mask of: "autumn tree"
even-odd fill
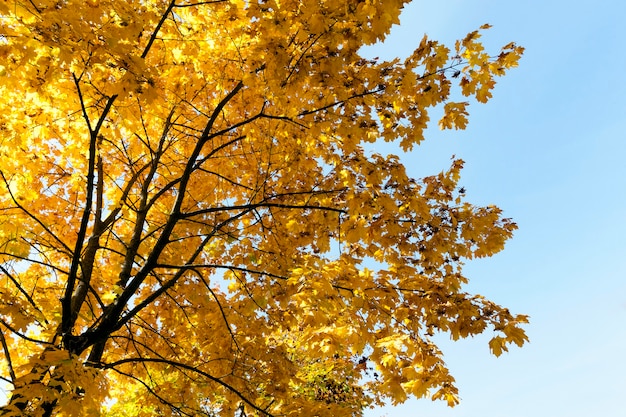
[[[382,40],[399,18],[403,0],[292,1],[192,0],[5,0],[0,2],[0,321],[1,376],[11,393],[0,415],[358,416],[368,406],[426,396],[457,404],[457,389],[431,336],[442,331],[456,340],[493,329],[490,347],[497,356],[512,343],[522,345],[527,338],[520,326],[527,319],[464,289],[463,261],[499,252],[516,227],[498,208],[471,205],[457,185],[463,162],[456,159],[446,171],[421,179],[411,179],[397,156],[367,152],[367,143],[396,141],[406,151],[421,143],[432,108],[442,110],[441,128],[465,128],[468,100],[488,101],[496,78],[515,65],[523,50],[512,43],[489,55],[479,41],[481,28],[448,47],[424,37],[409,57],[387,61],[362,57],[362,47]]]

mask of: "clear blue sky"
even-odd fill
[[[472,281],[469,288],[517,312],[532,315],[528,331],[532,343],[498,358],[489,355],[487,341],[491,335],[455,343],[441,339],[448,364],[460,387],[461,404],[453,409],[429,400],[411,400],[400,406],[368,411],[365,416],[474,417],[626,417],[626,266],[626,6],[620,1],[541,1],[511,2],[484,0],[451,0],[444,2],[416,1],[404,10],[401,26],[395,28],[383,47],[374,47],[367,53],[384,58],[408,55],[425,32],[432,38],[451,43],[486,22],[495,26],[483,37],[492,50],[513,40],[527,48],[520,66],[499,82],[492,101],[485,105],[472,105],[469,128],[464,132],[430,130],[427,142],[403,158],[415,176],[434,174],[448,167],[453,153],[467,161],[461,182],[471,202],[498,205],[521,227],[505,250],[493,258],[470,263],[466,270]],[[380,146],[379,152],[396,150]]]

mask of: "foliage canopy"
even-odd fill
[[[485,53],[476,30],[450,48],[424,37],[410,57],[388,61],[361,57],[362,46],[381,41],[398,20],[404,0],[295,1],[89,0],[0,1],[0,309],[1,375],[13,390],[2,415],[302,415],[313,416],[360,415],[365,406],[429,395],[455,405],[458,392],[431,335],[446,331],[454,340],[494,329],[491,349],[497,356],[512,343],[523,345],[525,316],[515,315],[485,298],[463,291],[462,261],[499,252],[516,227],[498,208],[471,205],[457,184],[463,162],[457,159],[446,172],[417,180],[409,178],[397,156],[366,153],[364,145],[378,140],[397,141],[405,151],[421,143],[432,107],[443,106],[442,128],[463,128],[467,125],[467,101],[451,101],[453,91],[486,103],[497,78],[516,65],[523,50],[511,42],[496,57]]]

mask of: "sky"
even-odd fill
[[[477,204],[495,204],[516,221],[519,229],[504,251],[491,258],[467,263],[468,290],[481,294],[517,313],[531,315],[531,322],[526,329],[532,342],[496,358],[489,353],[487,342],[493,333],[455,343],[442,336],[440,340],[446,361],[459,386],[461,404],[454,408],[424,399],[367,411],[365,417],[398,416],[440,417],[626,417],[626,325],[626,79],[625,75],[626,4],[616,0],[582,1],[529,1],[449,0],[445,2],[415,1],[405,8],[400,21],[383,45],[374,46],[365,52],[383,59],[408,56],[424,34],[450,44],[486,22],[494,26],[483,35],[484,44],[494,52],[511,40],[527,48],[519,66],[498,82],[492,100],[485,105],[475,103],[470,108],[470,124],[465,132],[429,130],[426,143],[401,157],[414,177],[435,174],[449,167],[452,154],[467,161],[459,184],[466,188],[468,201]],[[379,145],[378,152],[400,153],[392,146]]]

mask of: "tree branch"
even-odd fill
[[[102,368],[107,369],[111,369],[118,371],[115,367],[126,363],[157,363],[164,364],[196,373],[208,379],[221,385],[239,397],[245,403],[255,410],[268,417],[274,417],[272,414],[256,405],[250,400],[244,396],[241,392],[229,384],[223,381],[219,378],[213,376],[208,373],[201,370],[194,366],[184,364],[166,359],[146,358],[126,358],[118,361],[101,365]]]
[[[346,214],[346,210],[337,208],[321,206],[302,204],[303,205],[278,203],[260,202],[262,203],[255,203],[240,205],[217,207],[213,207],[192,212],[186,213],[181,213],[178,217],[185,219],[196,216],[215,212],[219,212],[241,210],[249,211],[261,208],[278,208],[289,209],[312,210],[319,210],[337,212],[337,213]]]
[[[43,318],[45,324],[49,324],[44,314],[40,308],[36,304],[33,298],[25,291],[17,280],[4,266],[0,265],[0,269],[14,284],[17,288],[19,292],[23,294],[24,296],[35,310],[40,313]]]
[[[191,417],[193,417],[193,414],[189,414],[185,412],[179,407],[175,405],[161,396],[152,388],[145,382],[139,378],[131,374],[122,371],[113,367],[107,367],[104,369],[111,369],[118,373],[134,380],[141,384],[149,393],[155,397],[164,404],[181,414]]]
[[[228,0],[212,0],[210,1],[204,1],[191,3],[185,4],[175,4],[174,7],[179,8],[184,8],[197,6],[210,4],[221,3],[226,1]]]
[[[194,269],[190,269],[198,276],[205,286],[207,290],[211,293],[219,309],[228,331],[238,351],[242,352],[242,351],[233,333],[229,322],[223,307],[214,291],[211,288],[209,284],[205,279],[203,275],[198,271]]]
[[[119,328],[127,320],[118,320],[122,313],[128,301],[139,288],[141,284],[150,273],[156,264],[160,255],[169,242],[170,236],[180,218],[179,214],[184,200],[188,183],[195,168],[195,163],[204,145],[211,137],[210,132],[214,123],[222,109],[237,93],[243,87],[243,83],[239,82],[234,89],[221,100],[214,111],[186,164],[185,169],[180,178],[178,193],[169,217],[164,225],[163,230],[154,245],[143,266],[106,312],[97,328],[87,332],[91,342],[98,341]],[[175,285],[175,281],[170,284]],[[161,293],[157,291],[157,296]]]
[[[180,265],[158,264],[155,268],[182,269],[189,270],[193,270],[198,268],[217,269],[224,269],[260,275],[268,276],[268,277],[282,280],[286,280],[289,278],[287,277],[270,273],[264,271],[254,270],[247,268],[228,265],[210,264],[194,264]]]
[[[0,324],[1,324],[14,334],[18,336],[20,338],[30,342],[43,345],[54,346],[52,343],[42,340],[38,340],[25,335],[10,325],[5,321],[2,319],[0,319]]]
[[[124,288],[130,278],[132,269],[137,252],[141,242],[141,238],[149,208],[153,202],[149,200],[149,190],[150,184],[156,173],[167,135],[172,125],[172,120],[176,107],[173,107],[165,120],[159,144],[149,165],[150,169],[141,188],[140,201],[135,220],[135,224],[122,266],[118,280],[118,285]]]
[[[0,341],[2,345],[7,362],[9,373],[11,378],[10,382],[15,385],[16,377],[15,373],[14,371],[12,362],[9,349],[4,336],[4,332],[0,331]]]
[[[108,334],[120,328],[133,317],[168,290],[174,286],[186,270],[180,269],[172,278],[167,281],[159,288],[149,295],[126,314],[114,325],[113,324]],[[248,212],[244,211],[214,226],[213,231],[206,236],[203,241],[189,258],[187,264],[193,263],[197,257],[201,254],[204,248],[211,238],[223,227],[227,224],[237,219]],[[153,270],[157,264],[156,259],[152,264],[150,270]],[[140,273],[146,268],[145,264]]]
[[[32,219],[43,228],[43,230],[51,236],[66,250],[67,254],[71,256],[72,252],[71,248],[67,245],[58,237],[41,221],[18,202],[10,188],[9,183],[2,171],[0,171],[0,176],[3,180],[11,199],[18,209],[25,213],[28,217]]]
[[[213,111],[209,120],[206,125],[204,130],[199,140],[200,146],[203,146],[206,141],[213,137],[222,135],[219,132],[210,136],[209,137],[210,132],[214,125],[215,121],[226,105],[231,99],[235,97],[238,92],[243,88],[243,82],[239,81],[233,90],[229,93],[221,100]],[[227,130],[229,131],[237,127],[237,123]]]
[[[170,13],[175,6],[175,0],[172,0],[163,14],[160,20],[157,25],[153,31],[145,48],[141,55],[141,58],[145,58],[149,52],[153,43],[155,41],[159,31]]]

